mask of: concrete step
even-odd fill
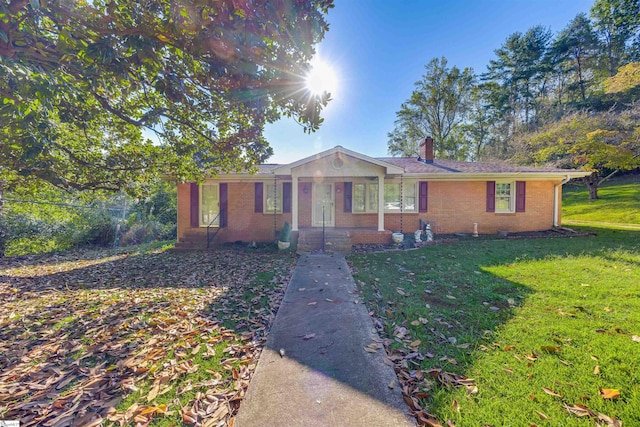
[[[324,237],[324,249],[328,251],[347,252],[351,251],[351,239],[348,231],[325,230]],[[298,239],[297,248],[298,252],[306,252],[320,250],[323,248],[323,234],[321,230],[301,230]]]

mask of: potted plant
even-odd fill
[[[289,223],[285,222],[282,230],[281,230],[279,239],[278,244],[278,248],[281,250],[289,249],[290,245],[291,229]]]

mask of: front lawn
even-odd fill
[[[603,184],[598,190],[599,200],[589,200],[589,192],[584,186],[568,185],[563,188],[563,208],[562,217],[564,222],[575,224],[582,222],[592,222],[640,225],[640,176],[635,175],[624,176],[624,177],[611,179]]]
[[[0,419],[21,419],[21,425],[148,425],[226,425],[235,413],[244,394],[269,328],[282,297],[294,260],[293,255],[272,254],[253,251],[232,251],[176,253],[158,250],[129,253],[113,253],[109,251],[80,252],[57,255],[6,258],[0,261]]]
[[[428,246],[418,250],[351,256],[356,280],[383,336],[387,338],[388,362],[394,365],[404,386],[405,399],[424,420],[430,419],[428,412],[443,424],[449,419],[455,426],[576,426],[617,425],[615,418],[627,425],[640,425],[640,255],[640,232],[598,229],[598,236],[517,240],[467,238],[456,243]]]

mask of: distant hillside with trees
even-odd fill
[[[557,34],[542,26],[535,26],[524,31],[511,34],[495,52],[495,58],[490,61],[484,73],[476,73],[473,69],[450,66],[445,58],[434,58],[425,66],[425,73],[409,98],[398,110],[394,129],[389,133],[388,150],[391,155],[417,155],[418,142],[428,135],[434,136],[436,155],[442,158],[473,160],[504,160],[519,164],[550,165],[563,168],[582,168],[595,173],[584,180],[592,199],[596,199],[598,186],[612,174],[640,167],[640,5],[640,0],[596,0],[588,13],[580,13]]]

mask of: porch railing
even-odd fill
[[[207,226],[207,249],[211,248],[210,247],[211,240],[219,233],[220,229],[226,226],[226,209],[222,208],[219,212],[212,220]],[[213,235],[211,235],[211,229],[213,225],[219,218],[220,220],[219,225]]]

